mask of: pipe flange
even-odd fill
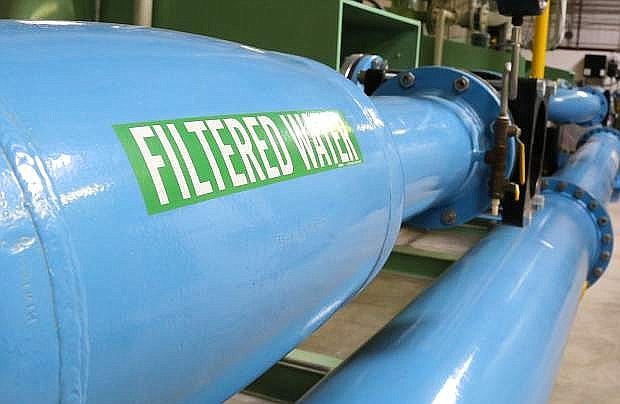
[[[593,87],[588,86],[578,89],[591,94],[597,98],[600,106],[599,111],[596,117],[594,117],[591,121],[579,123],[580,126],[587,127],[598,125],[602,124],[605,120],[609,113],[609,104],[604,94],[599,90]]]
[[[465,223],[490,209],[490,193],[488,180],[492,170],[484,161],[485,153],[493,147],[494,141],[493,126],[500,113],[499,94],[488,83],[471,73],[448,67],[430,66],[410,70],[402,71],[398,76],[384,82],[372,96],[389,96],[436,97],[453,102],[468,112],[468,119],[478,120],[482,130],[480,135],[472,137],[472,150],[475,157],[467,179],[456,195],[441,202],[440,206],[433,207],[410,221],[413,225],[426,228],[446,228]],[[509,138],[506,177],[510,176],[515,161],[516,149],[514,138]],[[403,86],[400,79],[407,74],[415,78],[411,86]]]
[[[589,269],[587,278],[588,286],[592,286],[605,272],[611,260],[614,241],[613,229],[609,214],[603,205],[585,190],[571,183],[561,179],[551,178],[544,178],[541,183],[544,194],[558,194],[575,202],[588,213],[597,229],[598,235],[598,247],[594,257],[593,262]]]
[[[590,130],[583,135],[580,139],[577,145],[577,149],[584,145],[591,137],[597,134],[606,134],[615,135],[620,140],[620,130],[608,127],[599,127]]]

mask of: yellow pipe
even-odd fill
[[[550,1],[549,1],[544,11],[540,16],[536,17],[535,26],[535,33],[533,45],[532,77],[538,79],[543,79],[545,74],[546,57],[548,34],[550,7]]]

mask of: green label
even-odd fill
[[[338,111],[293,111],[283,112],[191,118],[114,125],[113,127],[127,154],[140,186],[148,212],[153,214],[266,185],[324,171],[361,163],[363,159],[359,144],[350,126]]]

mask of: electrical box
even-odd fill
[[[584,69],[583,73],[584,77],[591,78],[604,78],[606,74],[607,56],[603,55],[599,55],[587,54],[584,61]]]

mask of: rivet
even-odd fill
[[[443,212],[441,218],[442,223],[446,225],[452,225],[456,223],[457,219],[457,213],[452,209],[450,209]]]
[[[604,271],[602,267],[597,267],[594,269],[594,273],[596,277],[600,277],[602,276]]]
[[[557,190],[561,192],[567,189],[567,183],[565,182],[559,182],[557,185]]]
[[[609,261],[609,260],[611,257],[611,255],[609,251],[604,251],[601,255],[601,259],[604,261]]]
[[[416,79],[415,75],[411,72],[405,72],[407,73],[402,74],[399,79],[399,83],[402,88],[410,88],[415,84],[416,80]]]
[[[612,241],[612,235],[608,233],[607,233],[603,235],[602,238],[603,243],[608,244]]]
[[[603,216],[598,219],[598,224],[601,226],[605,226],[609,223],[609,219],[608,218]]]
[[[581,189],[576,189],[574,193],[575,198],[580,199],[582,199],[583,198],[585,194],[583,190]]]
[[[596,210],[598,207],[599,206],[597,201],[594,200],[590,202],[588,206],[590,210]]]
[[[467,90],[470,86],[470,82],[468,78],[464,76],[461,76],[454,81],[454,85],[455,89],[459,92],[463,92]]]

